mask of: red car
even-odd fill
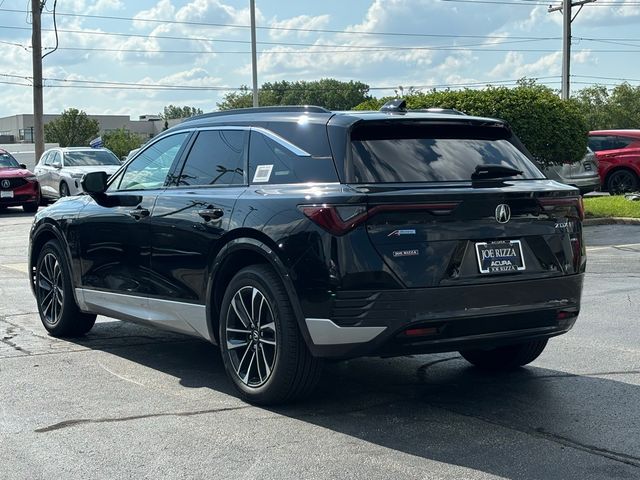
[[[594,151],[599,162],[599,173],[603,189],[612,194],[618,194],[638,191],[640,187],[640,130],[630,130],[606,130],[590,131],[589,136],[589,147]]]
[[[40,189],[39,184],[34,174],[28,170],[25,165],[19,164],[15,158],[7,151],[0,149],[0,210],[10,206],[22,206],[23,210],[30,213],[36,212],[40,203]]]

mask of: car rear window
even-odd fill
[[[446,125],[392,125],[385,124],[359,126],[354,129],[351,136],[351,170],[350,181],[354,183],[387,183],[469,181],[477,165],[497,165],[514,168],[524,172],[508,179],[541,179],[545,177],[525,155],[509,141],[510,133],[506,128],[495,126]]]
[[[120,165],[120,162],[114,154],[108,151],[102,150],[96,150],[94,151],[78,151],[65,153],[64,161],[64,165],[68,167],[88,166],[99,165]]]

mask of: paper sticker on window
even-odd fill
[[[256,167],[253,179],[253,183],[268,182],[270,178],[273,169],[273,165],[260,165]]]

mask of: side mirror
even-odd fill
[[[27,169],[27,166],[23,163],[21,163],[20,166],[22,169]]]
[[[62,167],[62,166],[61,162],[54,162],[53,164],[52,162],[52,167],[53,167],[57,169],[61,169]]]
[[[94,172],[86,173],[81,180],[81,184],[84,191],[90,195],[94,195],[101,194],[105,192],[107,188],[107,181],[109,177],[106,172],[98,171],[100,172]]]

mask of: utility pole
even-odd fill
[[[255,6],[255,0],[250,0],[251,35],[252,63],[252,71],[253,93],[253,107],[258,107],[259,105],[258,89],[257,70],[256,33]]]
[[[571,25],[573,21],[578,15],[585,4],[594,2],[597,0],[582,0],[575,2],[571,0],[563,0],[562,6],[552,7],[547,8],[549,13],[557,11],[561,11],[563,15],[563,39],[562,62],[562,72],[561,95],[561,99],[569,99],[570,93],[570,72],[571,50]],[[572,18],[572,7],[579,6],[580,8]]]
[[[42,68],[41,22],[41,14],[43,3],[39,0],[32,0],[32,51],[33,73],[33,85],[34,121],[33,138],[35,150],[35,159],[36,164],[44,151],[44,133],[43,110],[43,91]]]

